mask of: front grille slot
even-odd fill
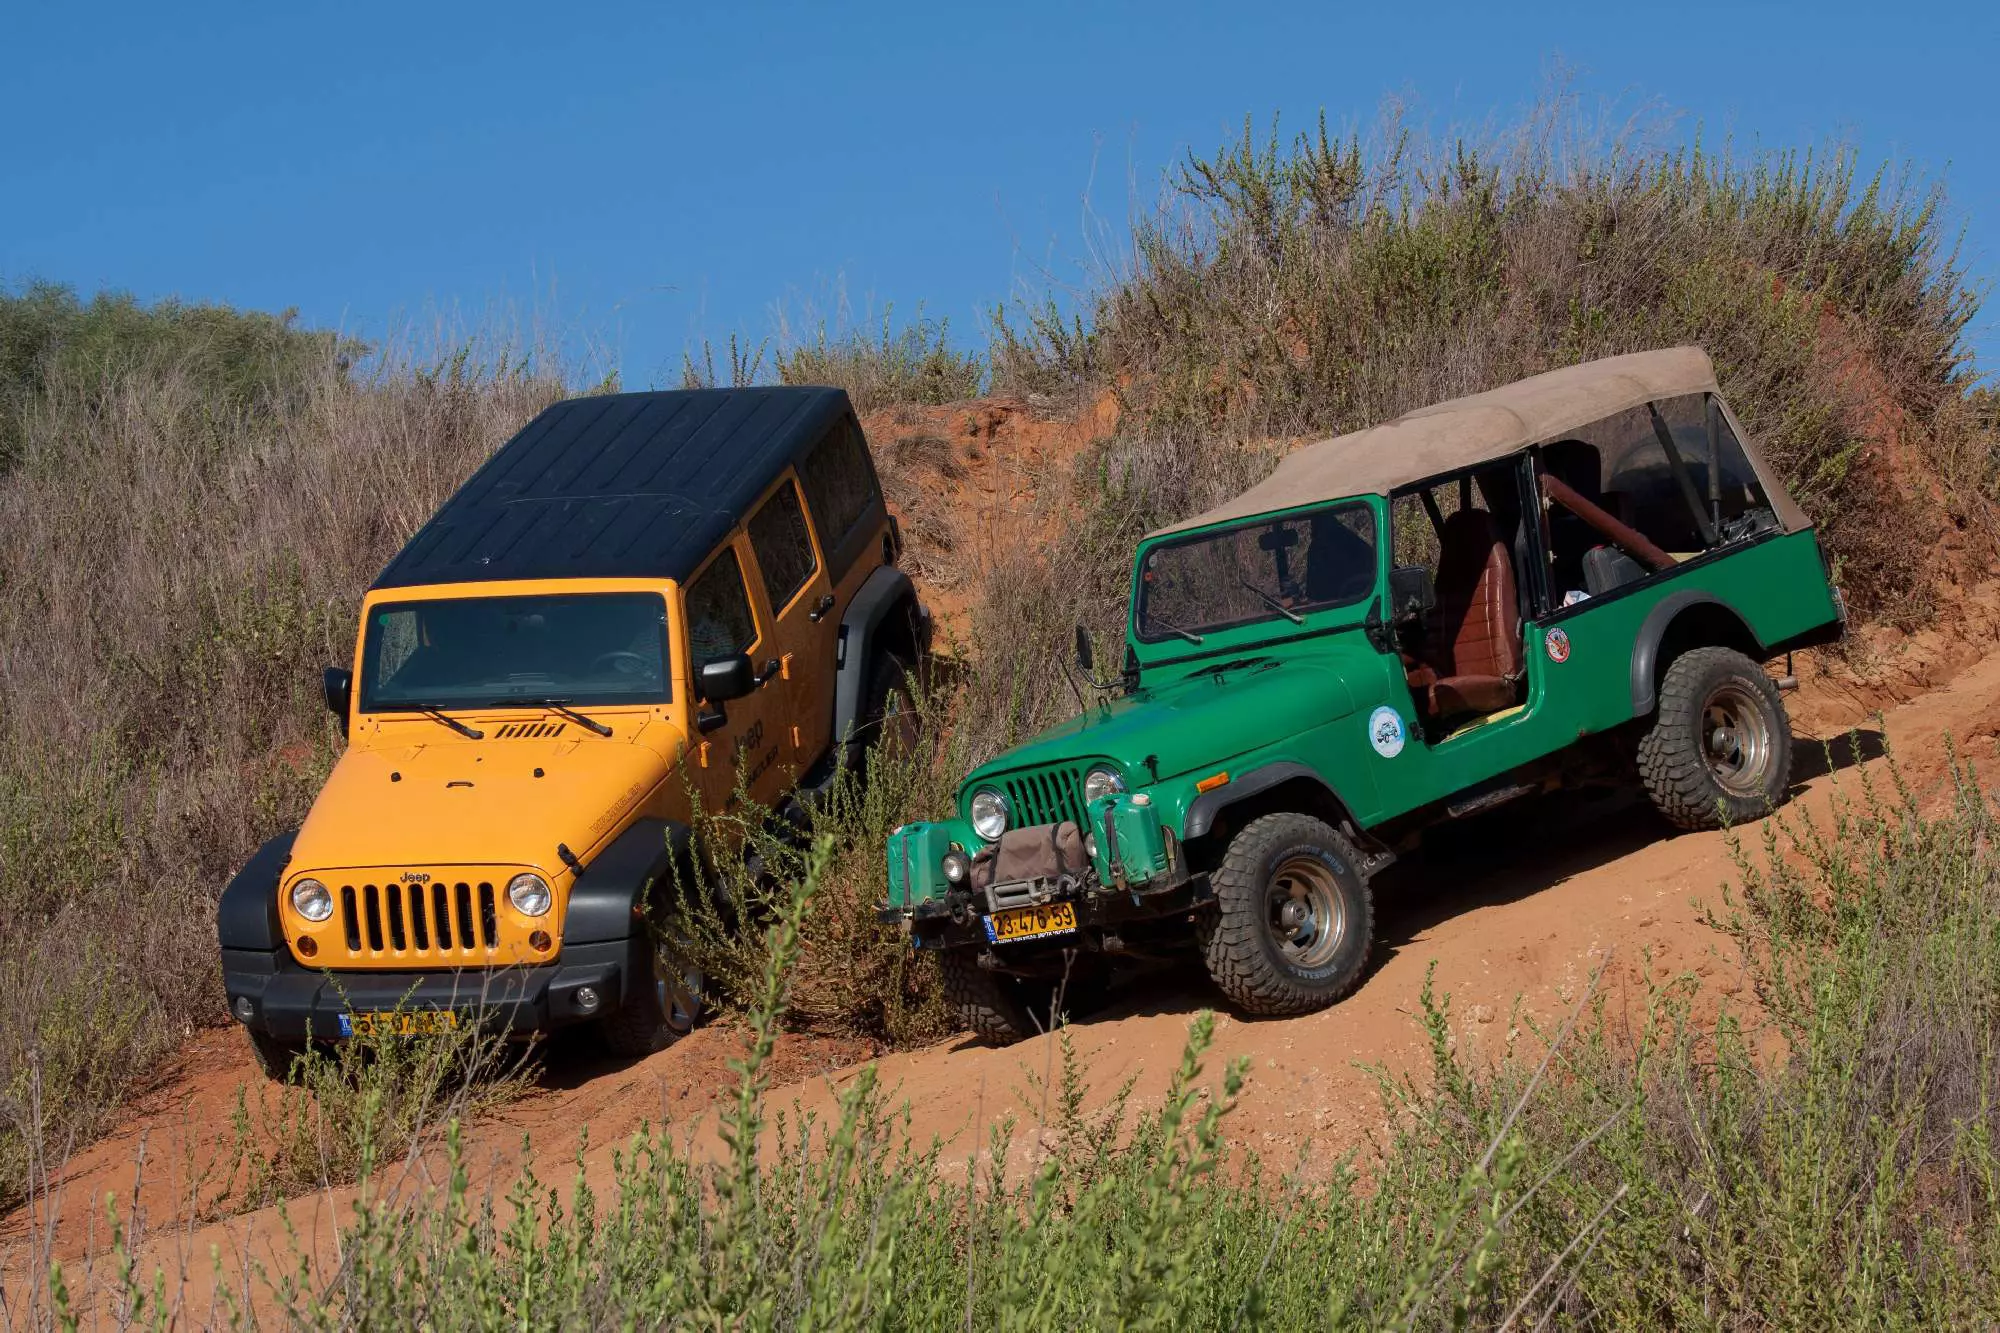
[[[417,951],[429,951],[430,939],[427,920],[424,886],[418,884],[407,885],[411,934]]]
[[[365,907],[366,935],[368,946],[372,951],[381,952],[384,946],[382,918],[377,885],[364,885],[362,890]]]
[[[408,941],[404,924],[403,897],[400,885],[384,885],[390,941],[392,947],[398,951],[407,951]]]
[[[355,892],[352,886],[343,886],[341,890],[341,898],[345,940],[350,953],[359,953],[361,946],[360,931]]]
[[[434,882],[431,887],[437,947],[441,950],[450,950],[452,938],[452,925],[449,909],[449,888],[442,882]]]
[[[1003,785],[1013,817],[1010,821],[1012,827],[1027,827],[1069,821],[1082,825],[1085,818],[1080,781],[1076,772],[1069,770],[1046,770],[1004,778]]]
[[[470,951],[474,946],[472,919],[471,886],[462,882],[455,885],[455,917],[457,924],[459,942],[462,948]]]
[[[497,945],[498,927],[493,886],[489,883],[481,883],[478,887],[479,892],[481,928],[484,945],[490,949]]]

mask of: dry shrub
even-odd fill
[[[29,1147],[19,1130],[32,1060],[55,1115],[44,1117],[56,1147],[94,1133],[128,1082],[195,1027],[222,1017],[213,910],[222,887],[260,842],[299,821],[334,759],[339,740],[317,697],[318,668],[350,657],[360,594],[393,552],[490,450],[563,390],[554,376],[474,367],[517,364],[508,354],[412,364],[407,358],[361,383],[331,356],[286,404],[236,402],[165,360],[124,370],[62,372],[17,409],[18,461],[0,483],[0,1202],[20,1190]]]

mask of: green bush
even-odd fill
[[[978,353],[957,351],[950,343],[948,321],[934,322],[923,318],[897,331],[890,312],[885,312],[877,337],[857,328],[834,334],[823,323],[813,338],[780,352],[775,361],[780,383],[829,385],[845,389],[858,412],[866,413],[892,403],[938,404],[976,397],[985,383],[984,358]]]
[[[333,333],[297,328],[295,311],[274,315],[215,304],[191,304],[169,299],[147,307],[127,293],[103,291],[84,304],[69,286],[33,281],[12,292],[0,287],[0,472],[4,472],[23,446],[22,411],[57,384],[79,389],[90,399],[92,386],[107,385],[131,371],[169,366],[230,410],[295,401],[310,387],[330,357],[346,365],[366,349]]]

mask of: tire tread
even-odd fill
[[[1297,1015],[1327,1007],[1354,991],[1366,969],[1366,957],[1331,989],[1305,988],[1276,970],[1261,940],[1263,901],[1262,864],[1272,843],[1305,840],[1325,840],[1352,869],[1362,860],[1350,841],[1322,820],[1298,813],[1273,813],[1255,819],[1232,838],[1221,865],[1210,875],[1218,903],[1215,911],[1204,914],[1199,940],[1211,977],[1229,1000],[1248,1012],[1263,1015]],[[1372,895],[1366,879],[1359,880],[1359,921],[1348,924],[1372,941]]]

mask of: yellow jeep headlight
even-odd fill
[[[552,897],[548,884],[539,875],[532,873],[523,873],[514,877],[508,884],[508,896],[514,907],[526,916],[538,918],[548,913],[552,904]]]
[[[334,905],[332,897],[325,885],[316,879],[304,878],[295,883],[291,891],[291,901],[296,912],[307,921],[317,923],[327,920],[332,914]]]

